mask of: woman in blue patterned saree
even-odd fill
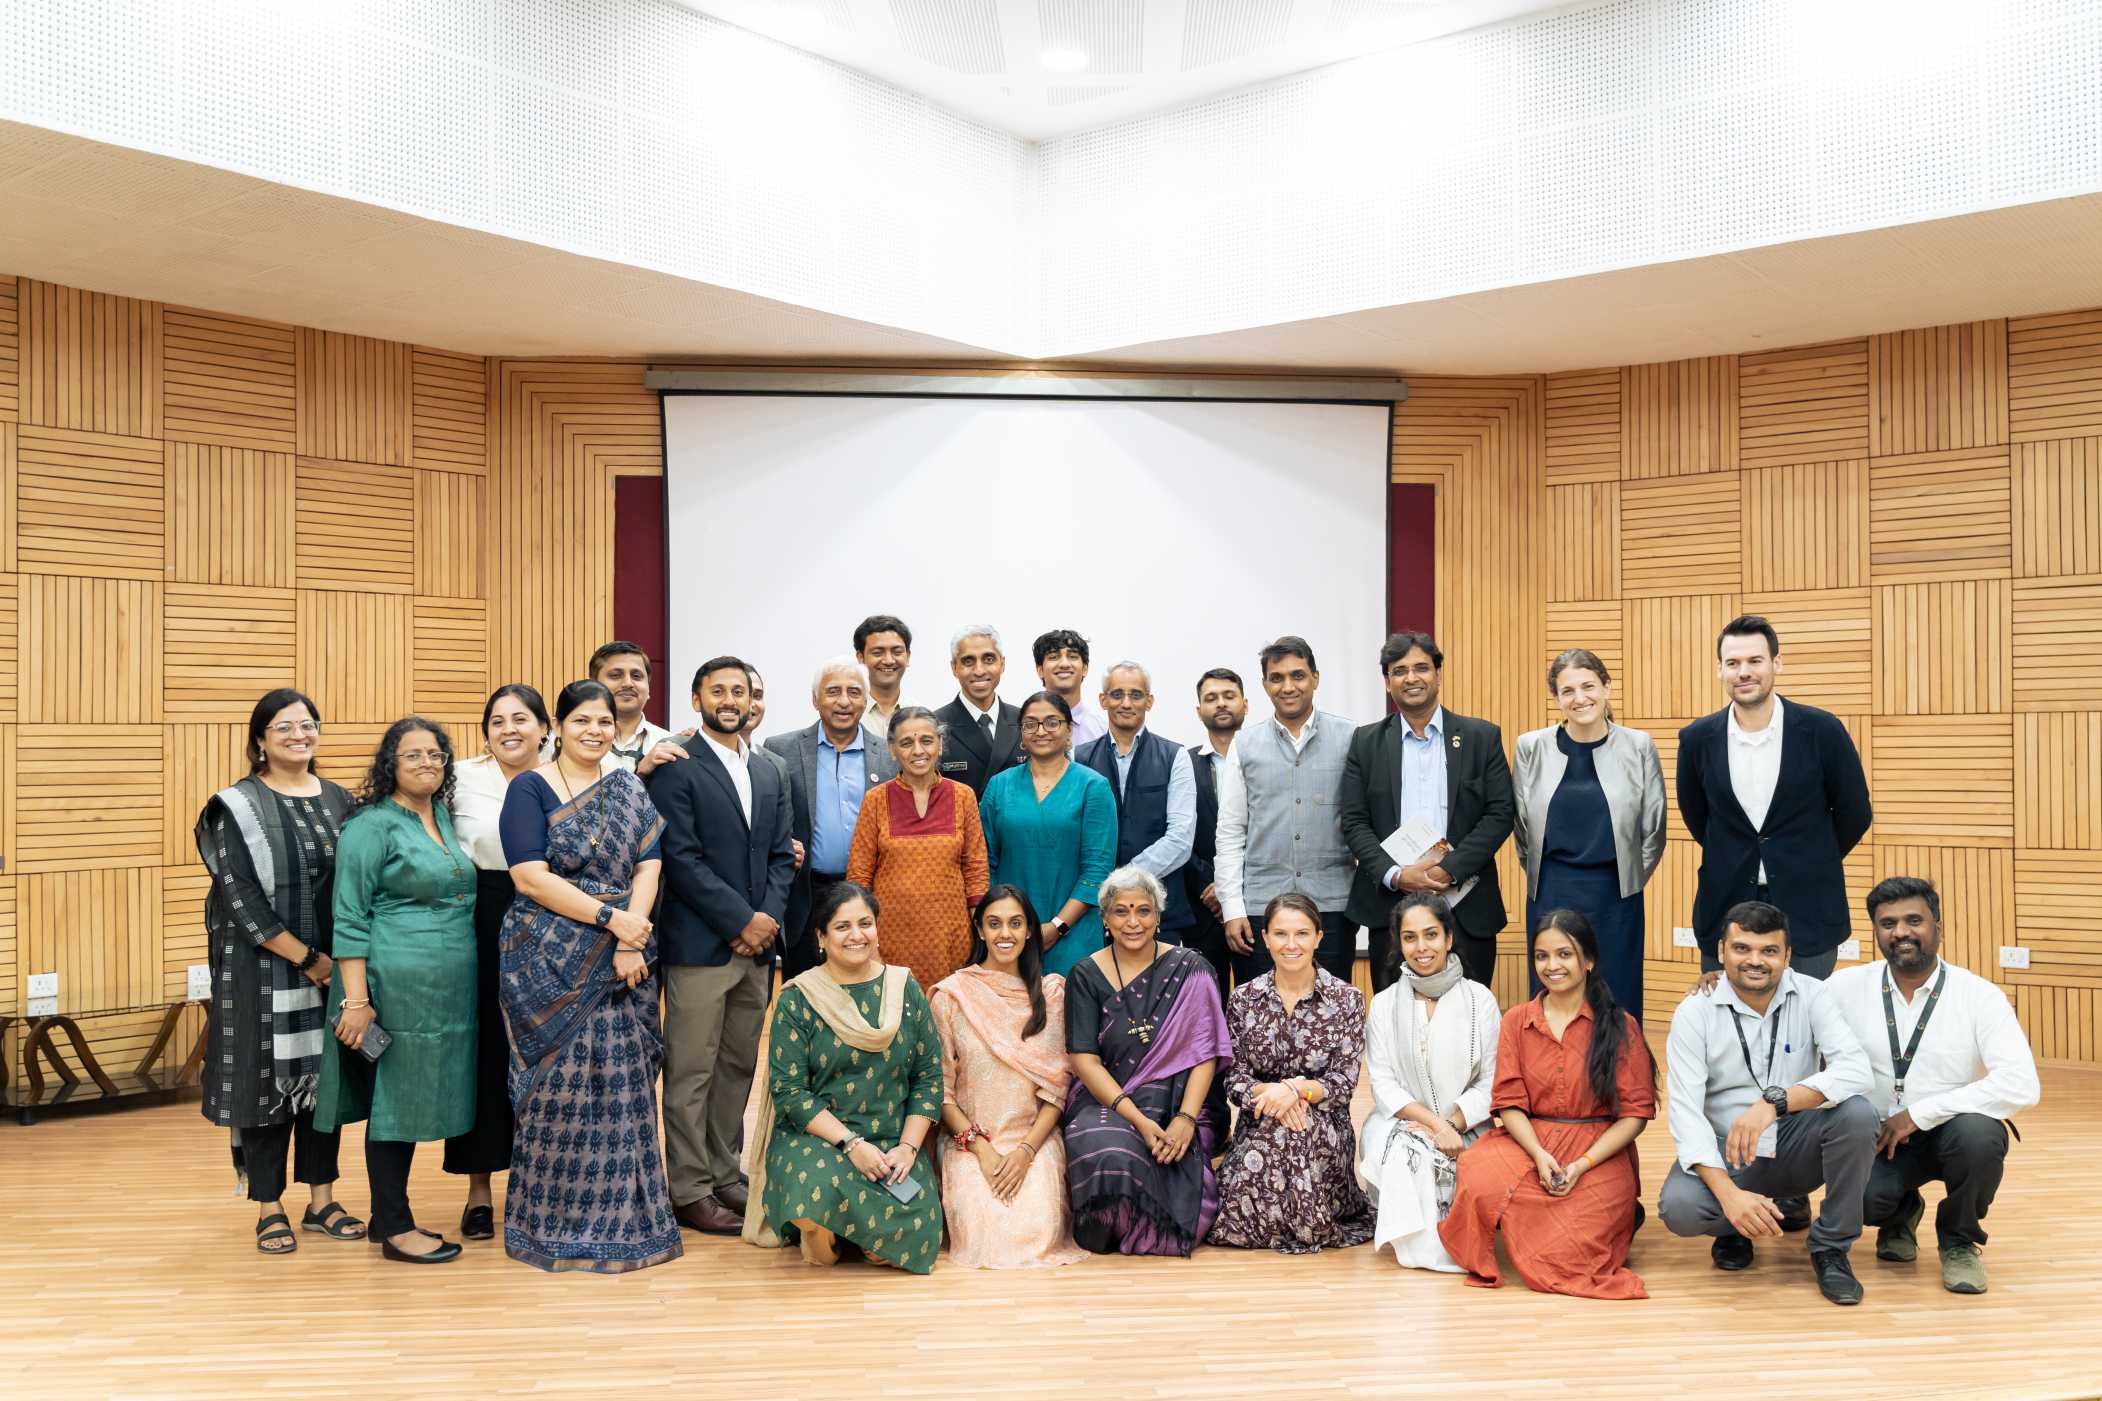
[[[517,1130],[505,1206],[506,1253],[541,1269],[618,1273],[662,1263],[683,1254],[659,1145],[655,1085],[662,1057],[654,940],[648,916],[658,886],[660,819],[638,779],[622,769],[600,775],[599,763],[615,733],[611,695],[597,682],[576,681],[563,688],[556,705],[558,737],[554,760],[516,778],[507,790],[499,828],[517,891],[502,928],[501,1001],[513,1051],[510,1078]]]

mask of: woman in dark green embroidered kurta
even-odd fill
[[[805,993],[806,980],[832,977],[869,1028],[880,1028],[891,972],[871,955],[857,968],[834,968],[835,959],[793,981],[779,996],[771,1025],[768,1088],[774,1117],[757,1198],[765,1224],[785,1242],[800,1240],[799,1221],[809,1221],[880,1261],[914,1273],[930,1273],[940,1248],[942,1221],[934,1169],[907,1137],[908,1117],[922,1118],[921,1135],[939,1118],[943,1086],[940,1042],[927,999],[917,983],[905,975],[895,1034],[881,1052],[857,1050],[839,1036]],[[921,1189],[910,1203],[901,1203],[862,1167],[862,1158],[875,1163],[871,1149],[886,1162],[909,1165],[904,1172]],[[852,1137],[845,1152],[811,1125],[828,1110]],[[873,954],[873,910],[869,910],[868,953]],[[850,902],[846,916],[866,907],[859,899]],[[833,943],[833,931],[821,925],[821,936]]]

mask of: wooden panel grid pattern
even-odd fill
[[[1545,438],[1544,443],[1544,480],[1549,487],[1585,482],[1611,482],[1621,478],[1622,430],[1622,373],[1616,368],[1549,374],[1544,381]]]
[[[411,601],[405,596],[303,589],[297,592],[296,628],[299,641],[295,685],[323,707],[325,722],[390,722],[413,709]]]
[[[2102,988],[2102,943],[2096,940],[2094,912],[2102,898],[2102,851],[2051,851],[2022,849],[2016,853],[2016,902],[2020,915],[2017,941],[2031,952],[2030,968],[2001,974],[2003,982]]]
[[[1944,846],[2014,845],[2013,725],[2010,714],[1955,716],[1879,716],[1873,721],[1876,765],[1873,774],[1878,841]]]
[[[2102,436],[2018,444],[2012,451],[2013,571],[2019,578],[2102,572]]]
[[[1871,337],[1867,343],[1871,398],[1871,455],[1882,456],[2000,445],[2008,441],[2008,365],[2005,321],[1992,321],[1910,330]]]
[[[23,967],[39,973],[58,973],[61,1012],[137,1006],[160,999],[164,983],[161,869],[149,868],[74,870],[25,875],[20,879],[18,929]]]
[[[2082,311],[2011,319],[2008,325],[2009,411],[2011,442],[2102,435],[2102,308]]]
[[[195,840],[195,823],[207,798],[248,773],[245,749],[247,715],[245,709],[238,723],[189,723],[164,726],[162,739],[167,765],[164,781],[160,861],[171,867],[200,861]]]
[[[1559,720],[1561,712],[1546,687],[1547,666],[1562,651],[1578,647],[1594,652],[1607,668],[1615,696],[1627,695],[1626,655],[1623,643],[1623,605],[1618,599],[1596,602],[1551,603],[1547,604],[1540,695],[1549,722]]]
[[[187,965],[209,962],[208,939],[203,926],[203,907],[211,879],[201,866],[163,868],[162,878],[163,981],[159,996],[170,1001],[185,996]],[[194,1029],[186,1034],[194,1038]]]
[[[2081,710],[2094,708],[2102,679],[2102,583],[2102,575],[2089,575],[2015,581],[2012,591],[2013,683],[2016,710]]]
[[[20,355],[19,280],[13,276],[0,274],[0,421],[12,422],[19,418]]]
[[[0,723],[13,723],[18,717],[19,679],[19,614],[20,580],[18,576],[0,573]]]
[[[487,608],[480,599],[415,597],[414,605],[413,710],[434,718],[465,714],[478,715],[491,689],[487,664]],[[454,737],[462,753],[472,753],[467,740]]]
[[[1955,714],[2010,711],[2013,707],[2011,616],[2011,587],[2007,580],[1968,580],[1955,582],[1901,585],[1876,589],[1875,710],[1878,714]]]
[[[1855,340],[1744,355],[1739,362],[1739,463],[1748,467],[1868,457],[1869,433],[1868,355],[1865,341]]]
[[[16,526],[16,500],[18,492],[18,462],[19,428],[14,422],[0,421],[0,571],[11,572],[17,567],[18,532]]]
[[[415,346],[412,355],[413,436],[411,461],[418,467],[481,475],[487,472],[486,432],[488,416],[487,372],[483,359]]]
[[[157,719],[162,706],[162,651],[161,584],[131,579],[29,574],[21,577],[19,718],[26,724],[143,724]]]
[[[12,1013],[22,1006],[18,953],[18,881],[15,876],[0,876],[0,1008]],[[11,1065],[16,1062],[14,1037],[11,1030],[8,1040],[0,1043],[6,1052]]]
[[[410,346],[368,338],[302,328],[298,333],[296,364],[297,420],[297,452],[302,456],[334,461],[406,466],[409,461],[412,403]]]
[[[206,585],[174,584],[165,586],[163,609],[163,714],[170,720],[245,722],[257,698],[268,690],[287,684],[296,671],[297,614],[294,591],[283,589],[244,589],[237,592]]]
[[[1727,471],[1736,468],[1739,430],[1738,357],[1720,356],[1666,363],[1630,366],[1622,371],[1622,476],[1635,479]]]
[[[2015,716],[2016,842],[2022,848],[2071,849],[2102,849],[2102,710],[2078,712],[2029,712]]]
[[[284,589],[294,584],[297,519],[295,504],[295,460],[290,454],[169,441],[165,451],[164,570],[170,581]]]
[[[1740,596],[1734,594],[1695,594],[1664,598],[1628,598],[1623,602],[1626,669],[1618,691],[1627,714],[1643,716],[1696,716],[1718,707],[1724,699],[1716,669],[1716,640],[1723,625],[1742,611]]]
[[[480,599],[484,594],[482,555],[484,479],[478,475],[421,470],[415,472],[414,543],[416,593]]]
[[[2004,975],[1998,964],[1998,948],[2016,944],[2014,851],[2010,848],[1913,846],[1881,841],[1874,847],[1876,880],[1899,874],[1921,876],[1935,882],[1942,905],[1943,958],[1999,981]],[[1863,917],[1856,926],[1864,957],[1875,957],[1874,936]]]
[[[162,304],[31,281],[22,284],[21,422],[47,427],[126,436],[158,438],[162,433]]]
[[[166,763],[161,726],[21,726],[11,731],[15,783],[13,869],[23,874],[158,865],[162,856],[163,779]],[[96,775],[92,786],[83,783],[83,774]]]
[[[1630,598],[1702,592],[1735,591],[1741,582],[1741,490],[1736,474],[1712,473],[1621,484],[1621,571],[1623,595]]]
[[[1550,550],[1548,596],[1551,603],[1618,598],[1621,590],[1621,556],[1620,483],[1611,481],[1547,487],[1544,493],[1547,539],[1556,542]]]
[[[1747,470],[1741,474],[1745,589],[1757,592],[1855,588],[1869,582],[1870,511],[1869,464],[1864,460],[1798,464]]]
[[[24,426],[18,433],[16,480],[16,564],[21,571],[160,580],[164,567],[164,447],[158,440],[79,431]]]
[[[1766,617],[1782,639],[1779,691],[1785,696],[1843,714],[1869,713],[1873,702],[1872,600],[1868,589],[1744,595],[1741,611]],[[1710,692],[1714,706],[1725,699],[1718,684]]]
[[[415,473],[406,469],[299,458],[296,473],[296,578],[301,586],[407,594],[413,592],[416,576]]]
[[[164,321],[163,390],[164,435],[169,439],[290,453],[296,449],[294,330],[290,327],[209,312],[169,308]]]
[[[1870,464],[1870,569],[1876,584],[1955,578],[2006,577],[2012,573],[2012,488],[2008,453],[2003,449],[1878,458]]]

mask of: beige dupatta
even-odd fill
[[[905,988],[910,979],[909,969],[898,965],[885,966],[877,1024],[871,1027],[845,987],[835,981],[822,965],[799,975],[787,985],[798,989],[833,1034],[853,1049],[879,1055],[888,1051],[901,1025]],[[747,1205],[741,1239],[764,1248],[778,1248],[786,1242],[766,1223],[763,1205],[768,1151],[776,1122],[770,1074],[764,1072],[757,1078],[760,1087],[751,1156]]]

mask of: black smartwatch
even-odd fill
[[[1780,1085],[1773,1085],[1765,1088],[1762,1095],[1765,1102],[1773,1108],[1777,1117],[1785,1117],[1790,1113],[1787,1088]]]
[[[595,918],[595,926],[602,929],[608,927],[616,909],[608,903],[601,903]]]

